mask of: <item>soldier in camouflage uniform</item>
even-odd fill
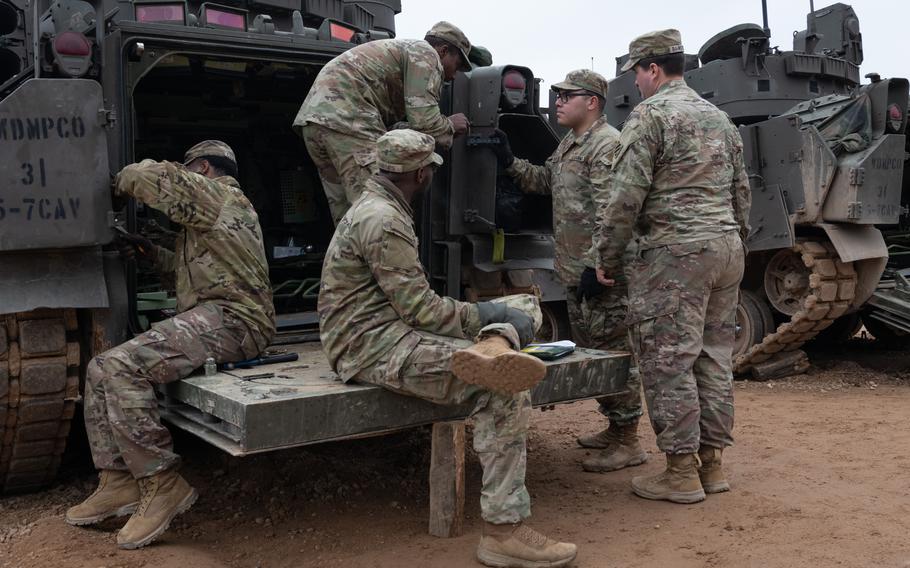
[[[95,524],[109,517],[133,514],[116,538],[120,548],[141,548],[162,534],[173,517],[189,508],[197,498],[196,491],[176,472],[180,459],[173,451],[170,432],[161,424],[154,385],[170,383],[190,374],[212,356],[217,363],[250,359],[266,348],[274,333],[274,311],[261,230],[256,212],[239,187],[234,153],[224,142],[208,140],[188,149],[183,164],[148,160],[125,167],[116,178],[115,193],[132,197],[163,213],[183,227],[173,252],[157,246],[140,236],[131,236],[133,254],[176,276],[178,316],[153,325],[150,330],[94,358],[87,366],[85,393],[85,422],[95,466],[100,470],[100,486],[86,501],[66,511],[66,521],[74,525]]]
[[[618,144],[619,132],[607,123],[603,111],[608,89],[607,80],[595,71],[582,69],[568,73],[564,81],[551,87],[557,94],[555,107],[558,123],[571,129],[544,166],[533,165],[527,160],[513,158],[505,132],[496,131],[501,143],[494,148],[500,164],[525,193],[552,194],[554,232],[556,241],[555,268],[566,288],[566,299],[573,339],[583,347],[630,351],[625,320],[627,306],[625,280],[621,278],[615,287],[605,287],[596,282],[592,249],[596,204],[606,202],[612,155]],[[580,437],[577,442],[584,447],[600,448],[601,452],[583,461],[583,469],[590,471],[612,471],[645,463],[647,456],[637,438],[638,419],[642,416],[641,389],[637,369],[630,369],[626,395],[598,399],[601,413],[609,418],[609,428],[596,434]]]
[[[750,190],[742,156],[742,139],[728,116],[690,89],[682,78],[685,58],[678,30],[664,30],[639,36],[630,45],[630,56],[622,71],[635,70],[637,85],[645,99],[630,114],[621,133],[620,146],[614,158],[609,199],[598,211],[599,279],[606,284],[621,272],[623,254],[636,228],[639,236],[640,255],[628,268],[632,342],[658,447],[667,454],[667,470],[657,475],[632,479],[633,491],[641,497],[687,503],[702,501],[706,494],[730,489],[721,469],[721,450],[732,444],[733,410],[732,361],[735,310],[744,267],[744,239],[748,232]]]
[[[440,113],[439,100],[443,82],[453,79],[458,70],[467,71],[471,69],[468,56],[472,46],[462,31],[448,22],[438,22],[426,35],[424,40],[391,39],[374,41],[355,47],[333,59],[319,73],[293,123],[295,131],[304,138],[309,153],[318,169],[335,225],[361,193],[367,181],[377,172],[376,155],[376,140],[398,123],[406,122],[409,128],[431,135],[441,147],[450,147],[454,136],[465,134],[469,120],[461,113],[447,118]]]
[[[435,168],[442,163],[431,136],[407,129],[388,132],[377,141],[379,174],[367,182],[363,195],[349,210],[338,225],[326,255],[318,304],[321,340],[331,366],[344,381],[354,380],[375,384],[395,392],[444,405],[473,404],[474,446],[483,467],[481,507],[485,530],[476,554],[482,563],[498,566],[564,566],[576,556],[576,545],[551,541],[522,522],[530,515],[530,498],[524,483],[526,464],[526,441],[531,402],[528,390],[546,374],[541,361],[515,351],[532,339],[542,320],[536,298],[527,295],[506,297],[494,302],[466,303],[438,295],[430,288],[419,259],[410,201],[430,185]]]

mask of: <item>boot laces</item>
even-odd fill
[[[523,524],[517,528],[514,535],[519,541],[537,548],[542,548],[547,544],[548,538],[544,535],[527,525]]]
[[[158,485],[156,477],[148,477],[146,478],[140,478],[138,481],[140,489],[140,504],[136,514],[143,515],[150,505],[152,500],[156,494]]]

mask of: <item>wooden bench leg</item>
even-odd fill
[[[448,538],[460,536],[463,531],[465,475],[464,471],[465,451],[465,421],[433,423],[430,473],[430,490],[429,533],[434,536]]]

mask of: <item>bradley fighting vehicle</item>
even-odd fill
[[[908,80],[901,78],[883,79],[873,73],[863,85],[859,68],[864,58],[858,17],[849,5],[835,4],[808,14],[806,30],[794,33],[791,51],[771,46],[766,13],[764,26],[744,23],[717,34],[701,47],[697,55],[686,55],[685,81],[700,95],[727,113],[740,130],[752,193],[747,263],[737,314],[736,371],[760,377],[803,369],[808,365],[799,347],[821,334],[849,336],[857,330],[863,308],[875,292],[890,257],[883,231],[896,234],[908,226],[907,206],[910,196],[906,181]],[[617,78],[611,81],[606,113],[611,124],[619,128],[640,99],[633,73],[618,75],[625,56],[617,59]],[[881,310],[865,311],[866,325],[880,336],[891,336],[901,330],[883,325]]]
[[[158,213],[133,202],[111,203],[111,176],[125,165],[144,158],[180,160],[184,149],[204,138],[219,138],[229,143],[238,155],[241,185],[258,211],[263,228],[279,320],[278,343],[318,339],[315,305],[322,261],[333,227],[314,165],[290,125],[317,73],[327,61],[358,43],[393,37],[400,0],[37,0],[0,0],[0,492],[40,487],[52,480],[62,458],[88,360],[173,312],[172,284],[120,259],[113,242],[116,225],[167,245],[177,229]],[[443,111],[468,113],[473,125],[470,136],[458,138],[428,195],[416,209],[422,258],[433,286],[441,293],[474,299],[530,290],[543,298],[550,337],[565,331],[563,293],[553,275],[550,202],[545,198],[504,193],[497,206],[496,158],[486,147],[496,126],[511,133],[516,153],[541,164],[559,142],[538,108],[538,82],[526,67],[489,65],[461,75],[444,89]]]

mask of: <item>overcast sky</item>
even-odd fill
[[[486,47],[492,52],[494,64],[517,64],[529,67],[544,81],[542,92],[572,69],[592,67],[609,79],[615,77],[615,57],[627,54],[629,41],[640,34],[651,30],[674,27],[680,30],[687,53],[697,54],[704,42],[722,30],[743,23],[762,24],[761,0],[648,0],[637,2],[609,0],[559,0],[539,3],[522,0],[403,0],[402,13],[396,17],[397,37],[421,38],[436,21],[447,20],[459,26],[473,43]],[[910,0],[855,0],[850,3],[859,17],[865,58],[861,66],[861,75],[875,71],[886,77],[910,77],[907,24],[910,20]],[[791,51],[793,31],[804,30],[810,1],[768,0],[769,24],[772,35],[771,45]],[[817,10],[834,2],[815,1]]]

